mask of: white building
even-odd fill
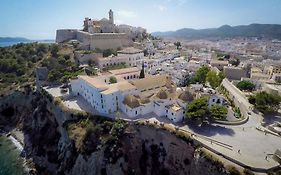
[[[70,81],[73,95],[81,95],[94,109],[103,114],[111,114],[121,110],[126,115],[131,118],[141,115],[145,115],[150,113],[154,113],[159,116],[163,116],[168,118],[174,122],[178,122],[183,120],[186,107],[187,104],[193,100],[193,95],[185,89],[176,89],[176,87],[169,76],[164,75],[148,76],[142,79],[138,79],[139,71],[134,68],[126,68],[128,69],[123,69],[111,71],[110,74],[92,77],[86,76],[78,76],[78,79]],[[118,83],[110,84],[109,80],[112,76],[116,77]]]
[[[223,105],[227,102],[226,101],[223,96],[217,95],[213,94],[215,95],[211,95],[209,98],[208,102],[209,106],[218,105]]]
[[[137,65],[141,65],[141,60],[143,59],[144,55],[143,51],[138,49],[132,48],[134,47],[129,47],[117,52],[117,56],[112,55],[108,57],[100,57],[97,59],[97,63],[100,69],[105,69],[111,67],[117,66],[123,64],[129,67],[136,67]]]

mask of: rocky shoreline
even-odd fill
[[[20,157],[24,160],[23,163],[23,167],[26,172],[30,174],[35,174],[36,170],[34,166],[34,163],[29,159],[25,156],[24,143],[24,136],[23,132],[22,132],[16,128],[9,132],[10,128],[5,127],[1,129],[0,130],[0,136],[4,136],[8,138],[21,153],[20,152]]]

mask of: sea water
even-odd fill
[[[23,42],[0,42],[0,47],[6,47],[15,45],[21,43],[31,43],[35,42],[44,43],[50,44],[51,43],[55,43],[55,41],[53,40],[29,40],[31,41]]]
[[[24,164],[24,160],[20,155],[22,146],[17,144],[19,143],[17,141],[10,137],[8,138],[4,135],[0,136],[0,175],[26,175],[28,174],[23,165]]]

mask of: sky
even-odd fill
[[[274,24],[281,24],[281,0],[0,0],[0,37],[25,37],[31,39],[55,39],[55,34],[57,29],[69,28],[76,29],[81,29],[83,25],[83,21],[86,16],[95,19],[108,18],[108,12],[111,8],[114,13],[114,19],[116,24],[126,24],[136,26],[140,26],[146,28],[148,32],[177,30],[183,28],[193,28],[197,29],[218,27],[226,24],[231,25],[244,25],[253,23]]]

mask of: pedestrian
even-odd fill
[[[238,151],[239,155],[240,153],[240,148]]]
[[[265,160],[267,160],[267,156],[266,154]]]

